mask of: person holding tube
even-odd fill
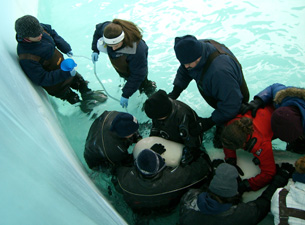
[[[24,72],[34,84],[41,86],[51,95],[67,101],[71,104],[87,101],[104,102],[108,97],[100,91],[93,91],[88,87],[88,83],[76,70],[77,65],[72,59],[65,61],[62,53],[66,54],[68,57],[72,57],[73,53],[70,45],[48,24],[39,23],[38,19],[30,15],[26,15],[19,18],[15,21],[16,39],[18,43],[17,48],[17,53],[19,57],[19,62]],[[79,95],[72,90],[73,89],[79,91],[83,101],[80,100]]]
[[[97,62],[99,57],[99,53],[102,52],[107,54],[113,66],[117,72],[126,82],[122,90],[122,95],[120,100],[120,104],[123,108],[127,107],[129,98],[138,90],[142,93],[143,92],[148,96],[152,95],[156,89],[156,83],[152,81],[148,80],[148,64],[147,60],[148,54],[148,47],[142,37],[141,29],[139,28],[132,22],[120,19],[115,19],[112,21],[108,21],[97,24],[93,37],[92,46],[93,53],[92,54],[92,59],[93,63]]]

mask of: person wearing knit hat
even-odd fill
[[[167,95],[172,99],[177,99],[180,95],[188,86],[191,81],[195,80],[198,89],[201,95],[204,99],[214,110],[210,116],[205,118],[201,117],[196,122],[192,123],[190,131],[192,135],[201,135],[216,124],[216,129],[213,141],[214,147],[221,148],[220,134],[224,123],[237,115],[242,103],[248,102],[249,98],[249,91],[243,75],[242,68],[235,56],[226,46],[210,39],[198,39],[192,35],[187,35],[175,38],[174,49],[176,56],[180,63],[173,84],[173,90]]]
[[[40,36],[43,32],[44,29],[43,28],[40,24],[38,20],[38,19],[33,16],[29,15],[26,15],[16,20],[15,25],[15,29],[17,33],[17,35],[21,38],[27,38],[31,37],[34,38]]]
[[[204,224],[215,225],[227,225],[231,224],[246,225],[252,225],[259,224],[266,216],[270,210],[270,203],[272,196],[277,189],[286,185],[294,169],[292,165],[288,163],[284,163],[279,167],[276,175],[270,184],[259,197],[251,201],[243,202],[241,196],[237,193],[238,173],[235,167],[226,163],[221,163],[216,169],[215,174],[208,187],[203,187],[200,189],[190,189],[182,198],[180,204],[180,214],[179,225],[186,225],[190,224],[195,225],[200,225],[204,220]]]
[[[222,197],[232,197],[238,194],[238,186],[237,179],[239,175],[236,168],[235,167],[231,165],[226,163],[221,163],[217,168],[214,176],[210,183],[209,188],[210,191],[215,194]]]
[[[172,107],[172,103],[170,99],[168,98],[167,93],[163,90],[159,90],[155,93],[145,101],[144,105],[144,109],[147,116],[152,119],[159,119],[166,118],[170,113],[171,115]]]
[[[199,148],[200,148],[202,142],[202,138],[201,134],[192,135],[189,131],[190,127],[190,123],[195,123],[198,119],[197,113],[194,110],[184,103],[180,101],[170,99],[165,91],[160,89],[146,100],[144,104],[144,109],[147,116],[152,119],[152,127],[150,132],[150,136],[157,136],[169,140],[183,144],[186,146],[182,159],[183,163],[189,162],[192,158],[196,158],[200,152]]]
[[[84,157],[89,168],[95,170],[105,169],[110,171],[120,166],[124,165],[126,166],[133,165],[133,155],[128,153],[128,148],[133,144],[138,142],[142,138],[138,132],[139,125],[137,120],[135,117],[128,113],[113,111],[105,111],[97,118],[95,120],[91,126],[87,136],[84,154]]]
[[[290,86],[286,86],[283,84],[278,83],[274,83],[255,95],[253,100],[249,103],[245,105],[241,108],[241,114],[245,114],[246,112],[251,111],[254,118],[258,109],[262,108],[266,105],[273,104],[275,108],[271,121],[272,125],[272,129],[274,133],[274,138],[278,138],[286,142],[287,141],[286,150],[301,154],[305,154],[305,89],[297,87]]]
[[[121,112],[115,117],[111,124],[110,130],[116,133],[118,136],[123,137],[127,137],[134,134],[137,130],[138,130],[139,126],[138,122],[135,117],[128,113],[123,113]]]
[[[278,138],[286,142],[292,142],[294,141],[298,138],[303,135],[302,117],[300,112],[298,108],[295,106],[284,106],[286,107],[281,107],[275,110],[272,115],[271,120],[271,124],[275,139],[276,138]]]
[[[293,182],[290,182],[288,187],[282,188],[278,188],[273,195],[271,202],[271,212],[274,217],[274,224],[292,224],[301,225],[305,224],[305,206],[304,202],[305,198],[305,155],[296,160],[295,165],[295,170],[292,174],[292,178]]]
[[[150,149],[145,149],[140,152],[135,161],[136,165],[136,167],[143,176],[151,177],[156,175],[163,170],[166,166],[165,161],[161,156],[161,155],[157,153]]]
[[[124,166],[117,168],[115,179],[112,180],[117,191],[122,194],[125,201],[135,213],[141,213],[142,215],[154,213],[158,213],[158,214],[171,212],[179,203],[181,196],[189,189],[196,186],[200,186],[208,182],[211,172],[211,167],[204,154],[202,154],[189,164],[185,166],[181,166],[177,165],[173,167],[166,164],[166,159],[163,158],[159,148],[161,144],[156,143],[149,147],[143,147],[139,153],[140,154],[135,155],[133,166]]]
[[[80,103],[81,109],[85,112],[91,112],[93,107],[107,100],[107,96],[101,91],[93,91],[88,87],[88,83],[76,70],[77,65],[73,60],[69,59],[64,60],[63,53],[70,57],[74,56],[70,45],[48,24],[39,23],[38,19],[30,15],[26,15],[19,18],[15,21],[16,39],[18,43],[17,48],[17,53],[19,57],[19,62],[22,68],[25,73],[33,83],[44,88],[50,95],[67,101],[71,104]],[[78,94],[73,91],[72,89],[80,92],[83,101],[81,101]],[[67,68],[67,61],[69,65]]]
[[[96,25],[93,37],[91,49],[92,49],[92,62],[95,64],[98,60],[100,52],[108,55],[111,63],[118,74],[121,77],[127,82],[122,89],[122,94],[119,103],[123,108],[127,108],[129,99],[138,89],[141,95],[143,92],[149,97],[157,90],[156,82],[148,80],[148,47],[144,40],[143,41],[142,30],[137,25],[130,21],[129,21],[116,18],[111,21],[106,21]]]

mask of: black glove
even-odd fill
[[[283,187],[288,183],[288,179],[291,177],[293,172],[294,172],[294,166],[288,163],[282,163],[281,167],[278,166],[280,165],[276,165],[277,169],[277,173],[276,174],[273,178],[267,189],[265,190],[261,196],[264,198],[265,198],[270,201],[273,195],[277,188]]]
[[[154,144],[150,149],[157,153],[161,155],[163,153],[166,151],[165,147],[161,144]]]
[[[243,103],[240,109],[240,113],[243,115],[249,111],[250,109],[252,112],[252,114],[251,114],[253,118],[256,116],[256,113],[258,109],[263,108],[265,107],[265,103],[264,102],[261,98],[257,97],[255,97],[254,100],[253,100],[249,103]]]
[[[168,95],[169,98],[174,99],[174,100],[178,98],[183,90],[183,89],[175,85],[174,86],[174,87],[172,91],[172,93],[171,91]]]
[[[192,136],[195,136],[200,135],[205,132],[211,128],[215,125],[215,123],[212,119],[211,117],[207,118],[203,118],[199,117],[196,121],[191,122],[189,126],[189,131]]]
[[[248,181],[248,180],[245,179],[238,183],[238,191],[240,194],[241,195],[245,192],[250,191],[251,189],[250,185]]]
[[[292,164],[288,163],[282,163],[281,167],[277,170],[277,175],[279,175],[283,177],[288,179],[292,177],[292,175],[295,170],[294,166]]]
[[[215,169],[221,164],[225,162],[223,159],[214,159],[212,162],[212,166],[213,170],[217,170]]]
[[[188,165],[189,164],[193,161],[194,158],[190,150],[186,147],[183,148],[183,149],[181,161],[181,165],[184,166]]]
[[[237,170],[240,175],[243,176],[244,176],[244,172],[243,171],[237,164],[237,159],[235,158],[228,158],[227,160],[226,158],[226,163],[227,163],[234,166]]]

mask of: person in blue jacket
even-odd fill
[[[82,76],[77,71],[76,73],[75,63],[68,71],[61,69],[61,65],[64,60],[63,53],[70,57],[73,57],[71,46],[48,24],[39,23],[38,19],[30,15],[26,15],[19,18],[15,21],[16,39],[18,43],[17,48],[17,53],[19,57],[19,62],[24,72],[34,84],[41,86],[51,95],[63,100],[67,100],[71,105],[81,101],[77,93],[75,93],[72,89],[79,91],[81,94],[82,100],[96,100],[103,103],[108,97],[99,91],[92,91],[88,86],[88,82],[84,80]]]
[[[174,50],[177,58],[181,64],[178,69],[174,82],[174,89],[169,93],[169,97],[176,100],[184,89],[185,90],[193,79],[197,84],[198,89],[202,96],[209,105],[215,109],[210,117],[206,118],[202,118],[194,124],[192,133],[202,133],[208,130],[216,124],[216,132],[213,142],[215,147],[221,148],[220,136],[223,124],[236,116],[239,112],[242,103],[248,102],[249,98],[249,93],[247,85],[244,78],[241,65],[231,51],[224,45],[212,40],[197,40],[196,36],[188,35],[175,38]]]
[[[301,154],[305,154],[305,89],[291,86],[286,86],[282,84],[278,83],[274,83],[266,88],[256,95],[255,95],[253,100],[249,104],[244,104],[241,109],[241,113],[244,114],[251,109],[252,113],[252,116],[255,117],[256,113],[259,108],[263,108],[270,103],[273,104],[276,110],[273,113],[271,119],[271,125],[274,135],[273,139],[278,138],[283,141],[287,142],[286,150]]]
[[[113,66],[119,75],[127,81],[123,88],[120,103],[123,108],[128,106],[128,100],[138,89],[140,93],[144,92],[148,96],[154,93],[156,88],[156,83],[147,79],[148,73],[148,64],[147,60],[148,54],[148,47],[142,37],[141,29],[139,28],[132,22],[120,19],[116,19],[97,24],[93,37],[92,46],[93,53],[92,54],[92,59],[93,63],[98,62],[99,52],[102,52],[107,54]]]

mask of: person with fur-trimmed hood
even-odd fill
[[[301,154],[305,153],[305,89],[291,86],[286,86],[282,84],[278,83],[274,83],[266,88],[255,96],[254,95],[254,100],[247,104],[243,105],[241,112],[243,114],[250,110],[252,111],[252,116],[255,117],[256,113],[259,108],[263,108],[270,103],[274,103],[273,104],[276,110],[272,113],[271,124],[274,135],[273,139],[274,138],[278,138],[283,141],[287,142],[286,150]]]

